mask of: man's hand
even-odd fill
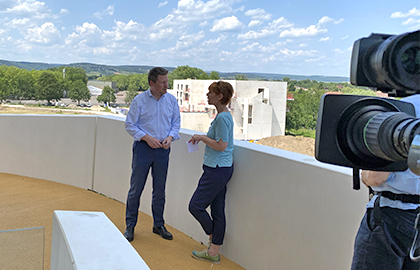
[[[361,177],[362,182],[368,187],[376,187],[380,185],[385,182],[390,174],[390,172],[376,171],[362,170]]]
[[[149,146],[153,149],[157,149],[163,147],[162,143],[156,138],[149,135],[146,135],[140,139],[146,141]]]
[[[169,136],[162,141],[162,146],[165,150],[169,149],[173,138],[172,136]]]

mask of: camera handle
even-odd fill
[[[359,168],[357,167],[353,167],[353,189],[356,190],[360,190],[360,179]]]
[[[410,251],[410,259],[415,262],[416,262],[420,261],[420,252],[415,253],[417,252],[415,251],[419,251],[420,246],[419,242],[420,242],[419,234],[420,220],[419,222],[420,217],[420,213],[418,213],[416,218],[414,227],[416,231],[415,235]]]

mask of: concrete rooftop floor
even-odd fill
[[[44,180],[10,174],[0,173],[0,231],[26,228],[45,227],[44,269],[50,269],[51,244],[53,211],[58,210],[85,211],[103,211],[123,234],[125,227],[125,204],[90,191],[75,187]],[[222,256],[220,266],[194,259],[190,256],[193,250],[203,250],[205,246],[179,231],[167,225],[167,229],[173,234],[174,240],[168,242],[152,232],[152,218],[144,213],[140,213],[138,224],[135,231],[135,240],[131,243],[150,268],[154,270],[216,269],[237,270],[244,268]],[[22,260],[29,260],[22,254],[18,258]],[[0,269],[7,270],[4,266],[0,265]]]

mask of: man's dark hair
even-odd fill
[[[157,80],[159,75],[164,75],[168,74],[168,70],[165,69],[161,67],[155,67],[150,70],[148,74],[148,82],[150,86],[150,81],[153,81],[155,84]]]

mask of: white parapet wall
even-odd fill
[[[90,270],[94,269],[109,270],[151,270],[137,252],[116,227],[103,212],[63,211],[55,210],[53,216],[52,248],[51,253],[51,270]]]
[[[317,162],[313,157],[241,141],[235,141],[234,160],[234,174],[228,185],[226,205],[227,229],[222,254],[247,269],[301,269],[338,270],[350,269],[354,239],[368,200],[368,192],[364,186],[360,191],[352,190],[351,170]],[[10,173],[44,179],[72,185],[83,188],[89,188],[125,203],[131,171],[132,139],[125,131],[123,119],[116,117],[92,116],[0,115],[0,148],[4,154],[0,156],[0,172]],[[207,239],[198,223],[188,212],[188,205],[202,172],[203,143],[199,145],[199,151],[188,154],[186,143],[195,132],[181,128],[181,139],[172,143],[166,193],[165,222],[197,240],[206,243]],[[140,210],[151,215],[151,181],[148,181],[142,196]]]

